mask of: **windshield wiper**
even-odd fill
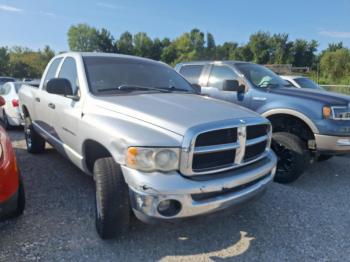
[[[168,90],[159,88],[143,86],[133,85],[121,85],[115,88],[108,88],[96,90],[99,92],[117,91],[131,92],[137,90],[144,90],[149,91],[147,90],[162,92],[169,92]]]
[[[167,92],[179,91],[182,92],[190,92],[190,91],[185,89],[174,87],[176,86],[163,87],[164,86],[160,87],[156,87],[156,88],[164,90],[167,90]]]

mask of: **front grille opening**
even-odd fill
[[[202,201],[209,200],[209,199],[221,196],[223,196],[238,192],[245,189],[250,187],[254,185],[263,180],[269,176],[270,176],[270,172],[269,174],[263,176],[257,179],[246,184],[241,185],[233,188],[224,188],[223,190],[206,193],[192,194],[191,196],[194,201]]]
[[[204,146],[218,145],[222,144],[235,143],[237,140],[237,128],[231,128],[227,129],[224,129],[206,132],[206,133],[199,134],[196,140],[195,146],[197,147]]]
[[[248,126],[247,126],[246,130],[247,134],[247,138],[248,140],[260,137],[268,134],[270,126],[265,124],[260,125]]]
[[[244,162],[246,162],[254,159],[258,157],[265,152],[267,144],[267,141],[263,141],[263,142],[258,143],[247,147],[246,150],[244,158]]]
[[[193,158],[192,168],[194,172],[202,171],[210,169],[214,169],[224,167],[229,165],[233,165],[235,157],[235,150],[229,150],[225,151],[211,153],[199,154],[194,155]]]

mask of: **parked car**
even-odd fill
[[[251,109],[268,118],[271,122],[274,130],[272,147],[279,159],[275,180],[282,183],[288,183],[297,179],[303,172],[307,164],[313,159],[326,160],[334,155],[350,153],[350,97],[334,93],[303,88],[297,89],[285,88],[290,85],[266,67],[248,62],[223,61],[221,62],[193,62],[178,64],[175,69],[191,82],[202,86],[202,94],[211,97],[238,104]]]
[[[280,77],[286,81],[294,87],[301,88],[305,88],[319,90],[324,90],[324,89],[309,78],[308,77],[300,76],[284,75],[280,75]]]
[[[16,217],[22,214],[24,210],[25,206],[25,196],[23,184],[16,161],[15,153],[14,153],[11,142],[4,129],[0,125],[0,218],[9,218]],[[0,107],[5,101],[1,96],[0,98]]]
[[[9,77],[1,77],[0,75],[0,87],[4,84],[8,82],[15,82],[16,80],[15,78]]]
[[[4,124],[5,128],[8,129],[14,126],[20,126],[22,123],[20,112],[18,96],[18,92],[23,83],[21,82],[8,82],[1,86],[0,87],[0,95],[4,98],[6,103],[1,107],[0,108],[0,119]]]
[[[128,229],[130,210],[141,220],[147,222],[152,221],[177,219],[205,214],[244,203],[248,200],[261,194],[273,179],[276,165],[276,157],[270,149],[271,130],[269,121],[253,112],[235,105],[197,95],[196,90],[197,86],[192,87],[182,76],[165,64],[151,60],[129,56],[93,53],[67,53],[55,57],[46,68],[39,89],[24,85],[21,89],[19,95],[25,121],[25,135],[28,153],[43,153],[46,140],[83,171],[93,176],[96,184],[96,227],[101,238],[109,238],[117,236]]]

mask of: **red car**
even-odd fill
[[[15,154],[10,140],[4,129],[0,125],[0,218],[9,218],[18,216],[22,214],[25,206],[25,197],[23,185],[17,165],[16,160]],[[0,106],[4,105],[4,100],[0,95]]]

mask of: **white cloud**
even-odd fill
[[[323,31],[319,31],[319,34],[323,36],[326,36],[336,38],[350,38],[350,32],[333,31],[321,30]]]
[[[120,9],[120,7],[116,5],[108,3],[103,2],[99,2],[98,1],[97,6],[110,9]]]
[[[42,15],[47,16],[53,18],[57,18],[57,15],[53,13],[49,12],[42,11],[38,12]]]
[[[4,5],[0,4],[0,11],[12,12],[19,13],[23,13],[23,9],[20,9],[12,6]]]

